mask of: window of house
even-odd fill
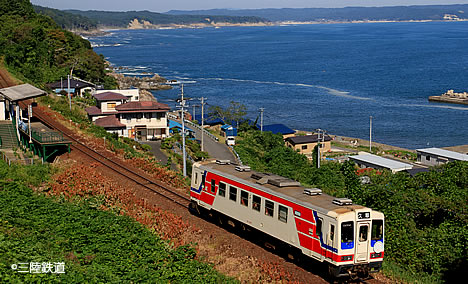
[[[151,113],[145,113],[145,116],[148,122],[151,121],[152,115]]]
[[[430,156],[426,156],[425,159],[426,157],[426,161],[430,161]]]
[[[261,198],[259,196],[253,195],[252,202],[252,209],[256,210],[256,211],[260,212],[261,204]]]
[[[281,205],[279,205],[279,210],[278,219],[283,222],[287,223],[288,212],[288,208]]]
[[[307,145],[303,145],[301,148],[303,149],[301,150],[306,150],[307,149]]]
[[[215,180],[211,180],[211,192],[214,193],[215,193],[215,188],[216,184]]]
[[[116,103],[107,103],[107,108],[110,109],[115,109],[116,105]]]
[[[131,115],[129,114],[127,114],[125,115],[127,123],[130,123],[131,121]]]
[[[226,191],[226,185],[225,183],[219,182],[218,195],[224,197],[225,197]]]
[[[232,186],[230,186],[229,191],[229,199],[233,201],[236,201],[237,199],[237,188]]]
[[[271,201],[265,200],[265,215],[273,217],[274,213],[274,203]]]
[[[139,114],[136,114],[136,121],[139,122],[140,122],[141,118],[142,118],[142,114],[141,113],[137,113]]]
[[[241,190],[241,204],[248,207],[248,196],[249,196],[248,192]]]

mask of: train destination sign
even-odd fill
[[[358,215],[358,219],[369,219],[370,217],[370,212],[358,212],[357,217]]]

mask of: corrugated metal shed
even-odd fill
[[[371,154],[363,154],[359,155],[351,156],[349,158],[359,164],[361,164],[378,167],[379,168],[385,168],[390,170],[393,172],[395,172],[413,168],[413,166],[412,165],[386,158]]]
[[[0,89],[0,95],[1,95],[9,100],[13,102],[32,98],[42,96],[47,94],[46,92],[33,86],[29,84],[24,84],[20,85],[6,88]]]
[[[443,157],[454,160],[464,161],[468,161],[468,155],[456,152],[438,148],[427,148],[425,149],[418,149],[415,151],[422,153],[424,153],[436,156]]]

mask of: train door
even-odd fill
[[[366,222],[360,222],[358,223],[357,224],[357,238],[356,243],[357,241],[356,252],[356,262],[364,262],[368,260],[369,250],[369,233],[370,223]]]
[[[326,233],[327,237],[325,241],[327,245],[326,256],[327,258],[332,259],[333,259],[333,249],[335,246],[335,241],[334,243],[335,235],[335,224],[329,224],[329,230],[327,234]]]

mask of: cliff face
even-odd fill
[[[156,26],[151,23],[147,21],[143,20],[139,21],[136,17],[135,19],[131,21],[128,25],[128,29],[148,29],[153,28]]]

